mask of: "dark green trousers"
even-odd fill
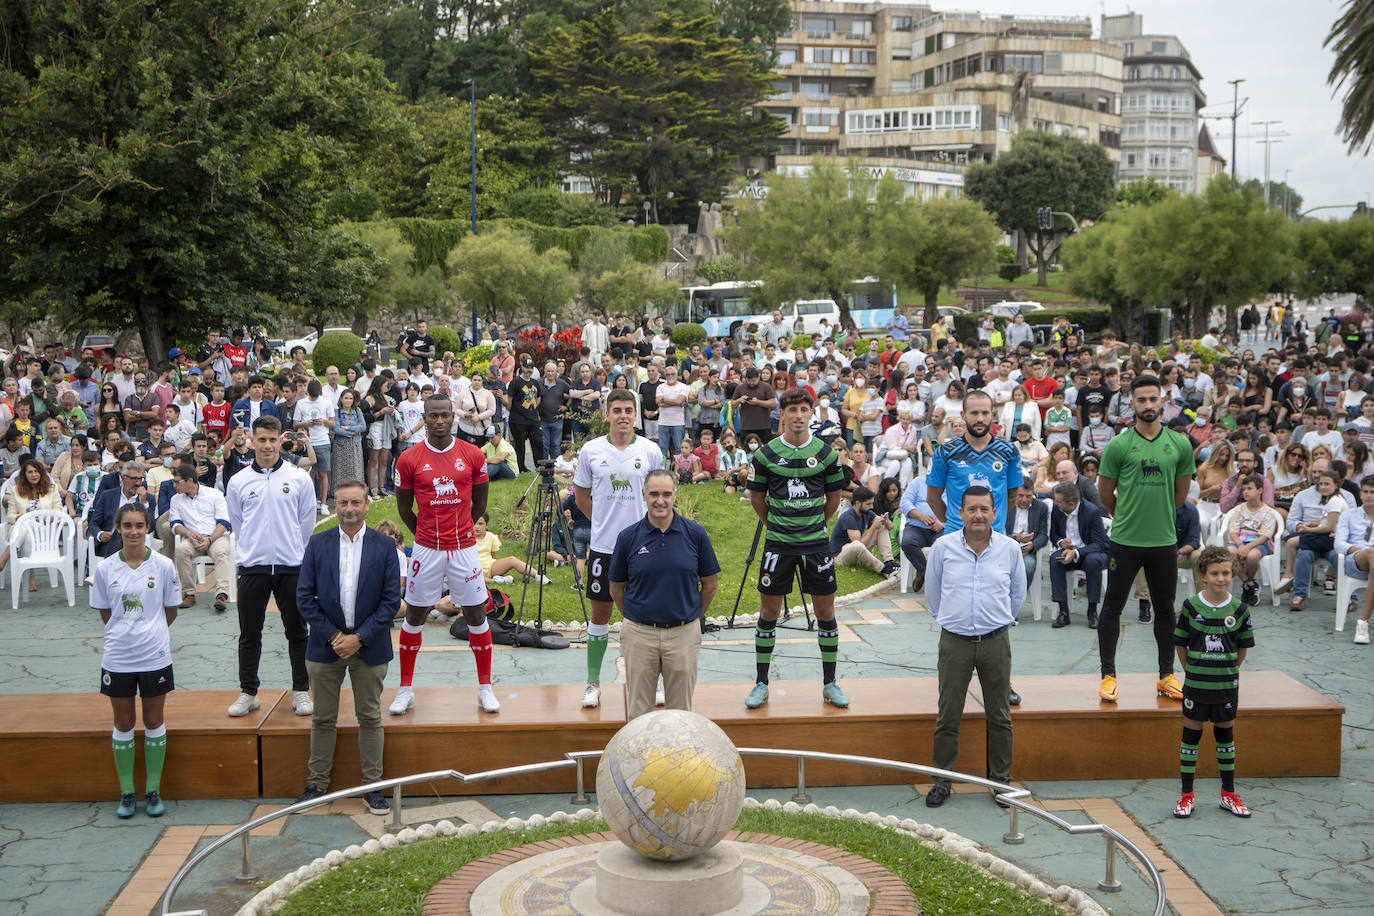
[[[933,764],[940,769],[954,770],[958,753],[958,738],[967,690],[972,675],[976,672],[980,682],[986,718],[987,778],[1004,783],[1009,780],[1013,751],[1013,731],[1009,703],[1010,681],[1012,662],[1009,631],[1005,630],[995,637],[979,641],[966,640],[941,630],[937,662],[939,692],[937,717],[933,740]],[[936,780],[948,787],[948,780]]]

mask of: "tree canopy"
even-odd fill
[[[1341,121],[1339,132],[1352,154],[1361,151],[1368,152],[1374,130],[1374,0],[1346,0],[1344,10],[1333,25],[1324,43],[1336,53],[1327,82],[1337,91],[1343,91]]]
[[[652,14],[635,30],[607,11],[567,29],[560,28],[529,50],[538,95],[532,110],[556,136],[558,149],[604,189],[607,202],[616,207],[624,196],[640,196],[658,208],[668,201],[670,192],[679,200],[715,199],[731,180],[738,157],[766,153],[783,130],[782,122],[747,109],[769,93],[770,79],[755,66],[755,58],[737,39],[721,36],[717,20],[707,17],[681,21],[663,13]]]
[[[346,44],[352,12],[335,0],[95,0],[77,5],[61,0],[15,0],[4,13],[8,45],[0,76],[0,235],[6,250],[5,299],[49,302],[62,322],[73,328],[139,326],[147,354],[167,353],[169,334],[198,338],[208,323],[246,322],[264,315],[269,303],[293,293],[292,270],[312,263],[321,240],[323,199],[343,182],[347,164],[358,148],[379,143],[396,127],[386,81],[377,62]]]
[[[962,277],[975,276],[992,268],[996,261],[996,248],[1000,235],[994,220],[978,203],[965,198],[921,200],[910,198],[880,207],[874,217],[874,236],[882,240],[883,246],[880,274],[883,278],[917,290],[925,297],[925,325],[933,324],[937,316],[937,299],[941,286],[954,287]]]
[[[965,192],[992,214],[1001,228],[1023,232],[1035,250],[1039,265],[1038,285],[1045,286],[1054,241],[1038,232],[1036,210],[1043,207],[1071,215],[1078,224],[1099,219],[1116,202],[1115,167],[1103,147],[1069,137],[1038,131],[1020,132],[1009,151],[999,156],[993,163],[974,163],[965,173]],[[1075,229],[1062,216],[1056,216],[1055,229],[1062,231]]]

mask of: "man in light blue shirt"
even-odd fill
[[[903,493],[900,504],[903,521],[899,548],[915,569],[915,579],[912,586],[912,591],[921,591],[926,578],[927,562],[923,549],[930,546],[944,529],[944,521],[936,516],[926,500],[927,482],[925,476],[918,476],[910,482]]]
[[[896,342],[905,342],[907,335],[908,325],[908,321],[905,315],[899,309],[895,309],[887,324],[887,332]]]
[[[958,755],[958,735],[969,681],[975,671],[980,681],[986,718],[988,779],[1008,783],[1012,758],[1012,724],[1010,714],[1011,647],[1008,632],[1027,593],[1020,547],[1014,539],[992,529],[996,512],[992,492],[977,484],[964,490],[959,511],[963,529],[939,538],[931,549],[926,595],[932,616],[941,628],[937,666],[939,686],[938,710],[933,742],[933,764],[940,769],[953,769]],[[940,807],[950,796],[949,780],[938,780],[925,799],[927,807]]]

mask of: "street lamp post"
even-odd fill
[[[477,182],[476,120],[475,111],[475,77],[468,81],[470,88],[470,153],[471,175],[470,191],[471,205],[471,232],[474,237],[477,233],[477,204],[476,200]],[[475,347],[478,343],[480,335],[476,311],[474,305],[471,310],[472,336],[472,342]]]

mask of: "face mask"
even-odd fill
[[[96,466],[92,466],[87,468],[85,472],[88,477],[94,478],[100,475],[100,468]]]
[[[1306,393],[1305,387],[1294,387],[1292,390],[1294,398],[1300,399],[1304,397]]]
[[[759,448],[759,444],[750,444],[748,447],[748,451],[753,452]]]
[[[1103,423],[1100,417],[1091,417],[1090,420],[1090,425],[1095,426],[1099,426]]]
[[[855,379],[854,385],[857,387],[864,387],[866,383],[866,378],[860,377]]]
[[[169,457],[163,458],[163,463],[164,467],[171,467],[173,463],[173,458]]]
[[[1195,384],[1195,380],[1190,378],[1184,378],[1183,384],[1186,389],[1190,389],[1194,388]]]
[[[1196,420],[1196,425],[1200,427],[1204,427],[1209,423],[1208,418],[1204,417],[1198,417]]]
[[[830,375],[826,377],[827,383],[832,386],[836,385],[838,381],[838,377],[834,375]]]

